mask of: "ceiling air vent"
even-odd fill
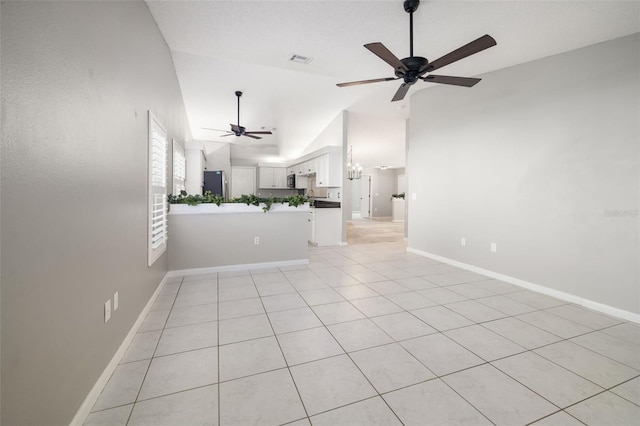
[[[307,64],[312,61],[313,58],[295,54],[293,54],[290,58],[289,60],[293,62],[304,64]]]

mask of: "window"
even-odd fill
[[[180,144],[173,140],[173,195],[179,195],[181,190],[185,190],[186,168],[186,164],[184,148]]]
[[[149,139],[148,143],[149,159],[148,166],[149,174],[148,183],[149,193],[148,216],[148,266],[150,266],[166,251],[167,229],[167,155],[168,146],[167,133],[149,110]]]

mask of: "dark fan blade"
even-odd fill
[[[225,134],[220,136],[221,137],[234,136],[235,134],[230,132],[230,133]]]
[[[212,128],[201,128],[201,129],[214,131],[225,132],[229,132],[229,130],[216,129]]]
[[[404,99],[405,96],[409,89],[411,85],[403,82],[392,99],[392,102],[397,101]]]
[[[485,35],[481,37],[429,63],[425,71],[430,72],[464,58],[496,45],[496,41],[489,35]]]
[[[380,82],[396,80],[399,78],[389,77],[387,78],[382,78],[367,80],[356,81],[344,83],[340,83],[336,85],[339,87],[344,87],[356,85],[366,84]]]
[[[237,125],[233,124],[230,124],[231,127],[234,132],[238,132],[242,133],[241,127]]]
[[[469,78],[449,76],[437,75],[428,75],[422,79],[427,82],[446,84],[453,85],[468,87],[472,87],[482,80],[478,78]]]
[[[385,47],[382,43],[377,42],[375,43],[371,43],[363,45],[366,48],[390,65],[395,69],[400,69],[404,71],[409,71],[406,65],[399,60],[394,54]]]
[[[255,139],[262,139],[262,137],[254,136],[250,134],[244,133],[243,136],[244,136]]]
[[[245,135],[250,134],[272,134],[272,132],[270,131],[245,131],[244,133]]]

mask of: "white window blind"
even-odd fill
[[[181,190],[185,190],[186,168],[186,162],[184,148],[178,143],[174,139],[173,144],[173,195],[179,195]]]
[[[149,186],[148,225],[148,266],[151,266],[162,254],[166,250],[167,232],[167,154],[168,146],[167,133],[149,110],[149,178],[148,182]]]

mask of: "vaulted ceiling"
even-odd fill
[[[367,43],[381,42],[400,58],[409,56],[409,15],[404,11],[402,0],[366,1],[267,0],[257,1],[148,1],[147,4],[171,50],[194,139],[199,141],[240,142],[231,151],[233,160],[286,161],[299,155],[341,110],[350,110],[353,124],[350,140],[354,147],[354,156],[368,168],[383,164],[392,167],[404,167],[404,122],[409,115],[411,93],[433,87],[433,83],[417,82],[402,102],[389,102],[400,84],[396,81],[343,88],[336,87],[336,83],[393,76],[392,68],[362,46]],[[493,36],[497,42],[496,46],[438,70],[438,74],[470,77],[627,35],[640,31],[640,1],[476,1],[423,1],[414,15],[414,54],[433,60],[485,34]],[[257,141],[243,137],[219,137],[224,133],[202,129],[203,127],[227,130],[236,120],[236,90],[243,91],[240,122],[249,130],[275,128],[274,134]],[[307,65],[290,61],[293,54],[314,58]],[[447,90],[474,90],[470,88],[447,86]],[[260,150],[252,146],[274,145]]]

